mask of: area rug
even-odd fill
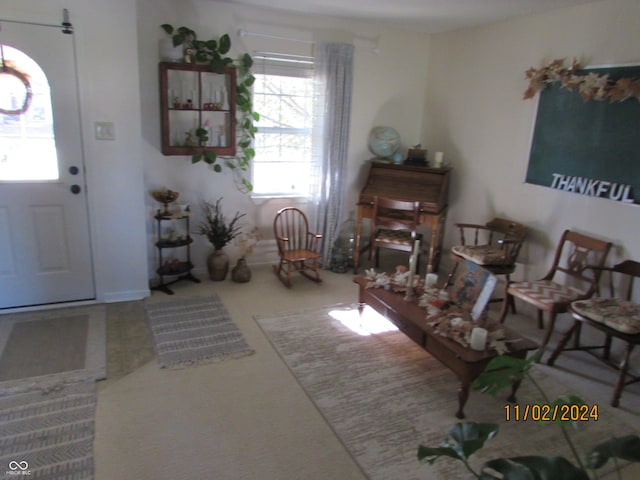
[[[242,333],[232,320],[227,310],[216,294],[207,297],[175,300],[146,304],[146,309],[158,362],[164,368],[178,368],[212,362],[231,357],[236,358],[254,353],[247,343]]]
[[[102,379],[106,377],[106,311],[104,305],[57,309],[4,315],[0,315],[0,395],[17,392],[33,388],[48,389],[57,384]]]
[[[256,317],[257,322],[312,401],[369,479],[468,479],[472,477],[462,464],[449,459],[440,459],[433,465],[417,461],[418,444],[435,447],[444,439],[450,427],[460,421],[456,418],[458,381],[456,376],[367,306],[362,320],[355,305],[336,305],[331,307],[300,311],[277,315]],[[471,461],[476,471],[487,460],[498,457],[524,455],[561,455],[572,458],[558,427],[551,423],[543,424],[530,421],[505,421],[506,393],[495,397],[472,391],[465,408],[466,421],[499,423],[501,431]],[[601,405],[599,421],[580,424],[578,435],[586,445],[592,445],[615,434],[622,435],[629,430]],[[564,392],[565,386],[554,385],[542,367],[535,366],[535,378],[552,397]],[[541,398],[530,382],[524,381],[518,393],[519,404],[540,403]]]
[[[93,478],[94,465],[93,458],[94,418],[96,403],[96,384],[91,381],[71,384],[48,391],[36,390],[0,397],[0,478],[26,478],[56,480],[89,480]]]

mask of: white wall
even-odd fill
[[[483,27],[432,36],[425,110],[424,136],[431,151],[442,150],[454,168],[450,213],[445,244],[450,247],[454,240],[453,223],[461,221],[485,221],[498,214],[529,225],[530,233],[521,256],[522,265],[517,277],[535,278],[543,274],[563,230],[572,229],[611,241],[616,245],[609,263],[625,258],[640,259],[640,207],[524,184],[536,106],[536,101],[521,99],[527,84],[523,73],[530,67],[540,67],[554,59],[566,58],[569,63],[575,56],[584,65],[639,63],[640,2],[636,0],[605,0],[589,4],[492,24]]]
[[[367,149],[367,139],[370,129],[377,125],[390,125],[398,130],[403,140],[403,149],[422,141],[420,137],[426,75],[426,48],[429,38],[423,34],[386,30],[376,25],[345,21],[341,19],[278,13],[213,1],[137,0],[138,18],[142,126],[145,187],[147,191],[163,187],[179,191],[182,199],[196,205],[203,199],[212,200],[223,197],[224,212],[231,215],[238,210],[247,213],[247,221],[262,228],[268,238],[272,238],[272,223],[275,210],[284,205],[282,201],[253,200],[236,189],[232,177],[227,173],[215,173],[203,164],[191,165],[189,157],[163,156],[160,151],[160,132],[158,98],[158,41],[165,35],[159,25],[169,23],[177,27],[183,25],[193,28],[201,39],[216,38],[225,33],[231,35],[233,58],[245,52],[264,51],[299,54],[312,54],[312,44],[251,36],[239,37],[238,29],[313,42],[317,39],[352,42],[356,45],[354,65],[354,94],[352,110],[346,201],[346,213],[353,210],[366,173],[362,168],[373,155]],[[198,237],[193,249],[193,259],[200,270],[205,266],[205,258],[211,248],[204,238]],[[150,196],[145,195],[148,218],[157,206]],[[150,219],[147,223],[148,246],[153,242],[153,226]],[[150,273],[152,277],[155,251],[149,247]],[[371,52],[374,45],[379,46],[379,54]],[[226,249],[234,256],[234,245]],[[255,255],[248,261],[259,262]]]
[[[108,2],[75,0],[52,0],[45,2],[34,0],[3,0],[0,10],[0,18],[50,24],[62,23],[62,8],[68,8],[75,31],[84,159],[86,167],[93,253],[98,301],[116,301],[140,298],[148,295],[147,248],[144,232],[143,175],[140,142],[140,105],[135,0],[112,0]],[[115,141],[97,141],[94,136],[94,124],[97,120],[115,123]]]

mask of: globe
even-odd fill
[[[369,147],[372,152],[379,157],[384,158],[392,157],[396,151],[400,148],[400,136],[398,132],[391,127],[383,126],[375,127],[371,130],[368,141]]]

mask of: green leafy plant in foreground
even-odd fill
[[[461,461],[467,470],[476,478],[483,480],[503,479],[508,480],[589,480],[598,478],[597,470],[606,464],[610,459],[616,463],[619,479],[620,473],[618,459],[633,462],[640,462],[640,436],[630,435],[610,439],[597,445],[583,458],[578,451],[570,435],[568,424],[576,423],[556,418],[555,420],[571,450],[575,464],[561,456],[524,456],[489,460],[482,465],[480,472],[475,472],[469,462],[471,456],[484,447],[485,443],[497,435],[499,428],[497,424],[468,422],[457,423],[450,429],[448,437],[437,447],[428,447],[420,445],[418,449],[418,459],[433,464],[439,457],[447,457]],[[525,360],[504,355],[494,358],[474,383],[474,389],[494,395],[506,388],[510,388],[513,382],[527,379],[532,382],[546,404],[552,408],[556,405],[587,405],[582,399],[575,395],[566,395],[550,400],[544,391],[531,375],[530,370],[543,354],[541,350],[530,358]]]

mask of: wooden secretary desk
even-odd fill
[[[375,196],[382,196],[402,200],[417,200],[421,201],[419,223],[430,228],[430,239],[428,252],[427,273],[437,272],[439,264],[447,210],[450,168],[434,168],[372,162],[370,168],[366,183],[360,194],[357,206],[358,210],[354,257],[354,274],[358,271],[360,255],[363,249],[361,245],[362,223],[364,218],[371,219],[373,212],[373,201]]]

